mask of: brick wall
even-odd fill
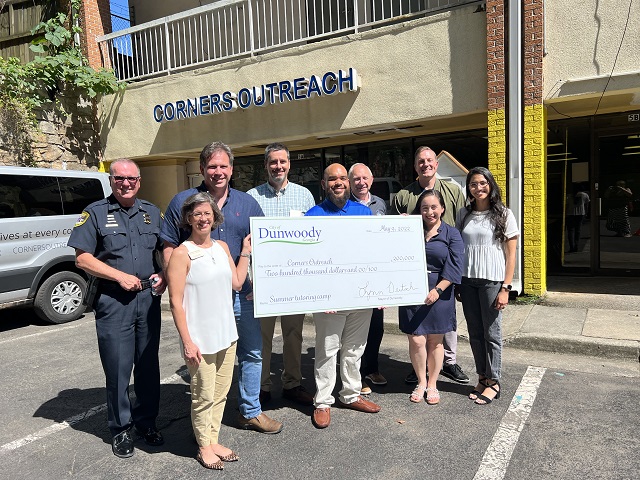
[[[546,291],[546,248],[547,244],[546,231],[546,113],[543,101],[543,0],[523,0],[523,30],[524,46],[523,64],[524,126],[523,192],[524,196],[523,243],[524,265],[523,285],[526,293],[541,294]]]
[[[523,253],[523,288],[525,293],[542,294],[546,289],[546,166],[545,159],[546,137],[546,114],[543,104],[542,93],[543,71],[543,0],[523,0],[523,91],[525,108],[523,123],[524,132],[523,173],[523,225],[521,225]],[[506,0],[487,0],[486,5],[487,29],[487,66],[488,130],[488,165],[506,198],[508,180],[506,112],[505,11]],[[518,163],[519,159],[509,159]]]
[[[81,42],[85,54],[91,67],[96,68],[103,66],[103,60],[95,37],[97,37],[111,32],[111,27],[110,4],[109,0],[83,0],[80,13],[80,25],[83,30]],[[109,58],[104,58],[107,63]]]
[[[487,29],[487,88],[488,110],[488,168],[493,174],[502,191],[506,192],[507,177],[506,154],[505,73],[505,54],[504,0],[487,0],[486,5]]]

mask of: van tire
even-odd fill
[[[76,320],[84,313],[85,307],[82,302],[86,293],[86,282],[84,278],[76,273],[68,271],[62,271],[54,274],[44,281],[39,288],[34,300],[34,309],[39,318],[54,324],[60,324]]]

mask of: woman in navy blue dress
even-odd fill
[[[426,190],[420,195],[414,214],[422,215],[429,284],[431,288],[423,305],[399,307],[399,321],[401,331],[408,334],[410,359],[418,378],[418,384],[410,396],[410,400],[415,403],[421,402],[426,394],[427,404],[439,404],[440,397],[436,382],[443,363],[444,356],[443,339],[444,333],[456,330],[456,315],[453,285],[460,283],[464,251],[464,246],[458,230],[440,220],[446,208],[440,192],[433,190]]]

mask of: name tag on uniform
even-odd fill
[[[149,214],[145,212],[143,215],[144,223],[147,224],[151,224],[151,218]]]
[[[204,251],[199,249],[200,250],[189,251],[188,255],[191,260],[196,260],[194,259],[200,258],[204,256]]]

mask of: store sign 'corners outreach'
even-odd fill
[[[322,74],[279,81],[256,86],[243,87],[236,92],[227,91],[202,95],[155,105],[153,109],[154,120],[159,123],[235,111],[239,108],[244,109],[304,100],[312,98],[359,91],[359,80],[356,68],[350,67],[346,70],[329,71]]]

